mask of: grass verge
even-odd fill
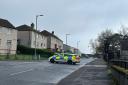
[[[19,54],[21,55],[0,55],[0,59],[1,61],[10,60],[22,60],[26,61],[39,60],[45,60],[48,59],[44,56],[41,56],[39,59],[39,56],[35,57],[34,55],[25,55]]]

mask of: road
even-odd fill
[[[59,81],[67,76],[76,70],[83,66],[87,63],[92,61],[93,60],[95,59],[91,58],[87,58],[89,59],[84,58],[82,60],[81,58],[81,63],[76,65],[59,64],[54,64],[50,63],[46,60],[38,62],[31,62],[15,61],[0,61],[0,85],[56,85]]]

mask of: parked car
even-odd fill
[[[73,64],[80,63],[80,56],[79,56],[76,54],[62,53],[57,53],[53,55],[54,56],[49,57],[48,61],[49,59],[49,62],[53,63],[57,63],[61,62],[62,63]]]

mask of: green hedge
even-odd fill
[[[34,55],[35,53],[35,48],[31,48],[20,45],[18,45],[17,48],[17,54],[21,54]],[[36,49],[37,55],[40,55],[42,57],[49,57],[55,54],[53,53],[55,52],[50,51],[52,50],[44,49]]]

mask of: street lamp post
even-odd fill
[[[77,41],[77,55],[78,53],[78,46],[80,41]]]
[[[67,36],[71,34],[66,34],[66,46],[67,44]]]
[[[35,31],[35,57],[37,57],[36,48],[37,48],[36,44],[37,46],[36,42],[37,44],[37,34]],[[43,15],[36,15],[36,30],[37,32],[37,21],[39,16],[45,16]]]

